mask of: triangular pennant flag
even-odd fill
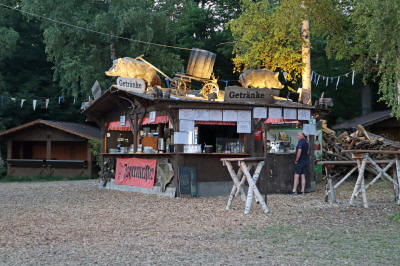
[[[345,76],[348,77],[349,73],[346,73]]]
[[[21,99],[21,108],[22,108],[25,101],[25,99]]]
[[[314,72],[312,70],[310,80],[312,81],[313,80]]]
[[[49,100],[51,99],[47,98],[45,101],[45,105],[46,109],[48,108]]]
[[[354,85],[354,82],[355,72],[353,69],[352,76],[352,85]]]
[[[224,80],[225,84],[225,87],[229,87],[228,86],[229,81],[228,80]]]
[[[319,82],[320,76],[321,75],[318,75],[317,82],[316,81],[316,85],[317,87]]]
[[[167,88],[170,88],[170,81],[167,79],[165,79],[166,84]]]
[[[340,76],[338,76],[336,86],[336,91],[337,89],[339,84],[340,78]]]
[[[75,105],[76,97],[74,97],[73,101],[73,105],[74,103]]]
[[[58,104],[60,104],[62,99],[64,98],[61,96],[58,98]]]
[[[13,101],[16,102],[16,98],[9,98]]]
[[[37,101],[37,100],[33,100],[33,109],[35,112]]]
[[[330,78],[326,77],[326,87],[328,87],[328,83],[329,79]]]

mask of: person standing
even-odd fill
[[[299,179],[301,176],[301,193],[303,194],[305,191],[305,184],[306,182],[305,177],[306,165],[307,167],[308,144],[305,138],[304,133],[300,132],[299,131],[297,135],[298,143],[296,150],[295,169],[294,178],[293,189],[290,194],[296,194],[297,192],[297,188],[299,184]]]

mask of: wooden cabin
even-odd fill
[[[82,124],[67,122],[40,120],[36,120],[31,122],[9,129],[0,133],[0,141],[7,144],[7,175],[16,176],[29,176],[48,175],[69,177],[76,176],[91,176],[95,174],[94,169],[96,165],[89,149],[88,140],[99,139],[101,135],[98,128]]]

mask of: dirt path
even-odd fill
[[[360,207],[349,207],[342,203],[331,205],[322,201],[323,195],[322,187],[315,193],[295,196],[285,195],[272,195],[267,198],[271,214],[263,214],[260,206],[254,205],[249,215],[243,215],[244,204],[238,200],[233,202],[231,211],[225,211],[227,197],[199,198],[170,198],[126,192],[98,190],[96,181],[85,181],[34,183],[6,183],[0,185],[0,264],[11,265],[45,265],[107,264],[122,265],[134,264],[147,265],[163,264],[186,265],[239,265],[248,264],[293,265],[297,264],[306,265],[334,264],[391,265],[400,264],[400,224],[391,220],[390,216],[400,212],[400,207],[394,204],[392,194],[386,183],[380,183],[368,193],[371,207],[367,209]],[[351,184],[346,184],[338,193],[338,199],[347,200],[351,193]]]

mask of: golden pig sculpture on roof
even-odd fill
[[[242,87],[246,88],[250,87],[257,88],[267,88],[272,89],[270,88],[281,89],[285,87],[279,82],[278,78],[279,72],[274,72],[263,69],[259,69],[261,70],[248,70],[241,74],[239,78],[239,81],[242,86]]]
[[[161,86],[161,80],[154,69],[148,65],[138,60],[128,57],[120,58],[113,61],[113,66],[107,71],[104,73],[108,76],[116,76],[130,78],[140,78],[146,81],[148,87],[152,87],[156,85]]]

